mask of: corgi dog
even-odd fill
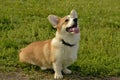
[[[49,40],[43,41],[34,42],[30,44],[26,47],[21,49],[20,53],[19,54],[19,58],[20,62],[28,63],[42,67],[40,68],[42,69],[53,69],[55,73],[54,76],[55,79],[59,79],[63,78],[62,72],[66,74],[70,74],[73,72],[66,67],[70,66],[73,62],[74,63],[77,58],[77,53],[79,48],[80,32],[78,22],[78,16],[76,11],[74,10],[72,10],[69,15],[66,16],[62,18],[54,15],[49,15],[48,18],[49,22],[51,23],[53,27],[57,29],[56,33],[54,38]]]

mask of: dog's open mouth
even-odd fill
[[[68,32],[75,33],[79,33],[79,27],[78,29],[77,24],[74,24],[73,26],[66,28],[67,33]]]

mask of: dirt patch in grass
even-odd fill
[[[24,72],[11,72],[7,73],[0,73],[0,80],[29,80],[29,76],[28,75],[23,73]]]
[[[18,71],[20,72],[14,72],[4,73],[0,72],[0,80],[55,80],[53,79],[54,73],[53,71],[44,71],[36,72],[38,71],[34,72],[30,72],[26,73],[22,71]],[[120,80],[120,77],[105,77],[101,78],[95,77],[82,77],[79,72],[74,72],[70,75],[64,75],[64,79],[61,80]]]

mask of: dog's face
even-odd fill
[[[57,28],[57,31],[61,34],[66,34],[64,33],[71,34],[75,34],[79,33],[78,20],[77,12],[74,10],[72,10],[70,14],[71,15],[68,15],[62,18],[58,17],[54,15],[49,15],[48,18],[49,22],[53,25],[54,28]]]

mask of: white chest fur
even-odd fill
[[[53,53],[54,55],[54,56],[58,62],[61,62],[59,63],[63,65],[61,66],[69,66],[75,61],[77,57],[77,53],[79,45],[79,36],[81,35],[78,34],[72,37],[67,37],[63,36],[65,37],[62,36],[62,38],[66,41],[70,43],[75,44],[75,45],[71,47],[66,45],[62,43],[61,39],[60,38],[59,40],[60,36],[59,34],[59,38],[57,38],[55,37],[52,41],[52,46],[56,47],[55,48]]]

